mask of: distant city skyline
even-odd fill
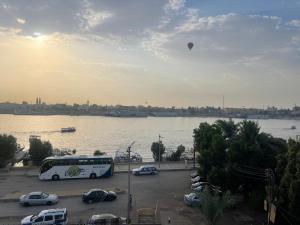
[[[223,98],[225,107],[251,107],[260,108],[271,106],[289,108],[300,104],[300,1],[256,0],[249,2],[234,0],[214,0],[208,1],[186,0],[134,0],[118,1],[72,0],[35,1],[0,0],[0,102],[34,102],[38,95],[48,103],[83,103],[87,101],[101,105],[143,105],[147,103],[154,106],[180,107],[193,106],[223,106]],[[192,51],[187,48],[187,42],[193,42]]]

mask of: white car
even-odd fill
[[[158,173],[157,168],[155,166],[149,165],[144,165],[146,166],[142,166],[138,168],[132,170],[133,175],[137,175],[135,176],[142,175],[154,175]]]
[[[193,178],[191,178],[191,183],[194,183],[204,181],[203,177],[197,176]]]
[[[204,186],[210,184],[207,182],[195,182],[197,183],[192,183],[191,185],[191,189],[192,189],[196,188],[200,186]]]
[[[102,214],[98,215],[93,215],[88,221],[87,225],[92,225],[109,224],[113,224],[120,225],[127,224],[126,222],[126,218],[122,217],[118,217],[112,214]]]
[[[195,193],[190,193],[185,195],[184,196],[184,202],[189,206],[201,206],[201,202],[199,197],[200,196]]]
[[[54,209],[44,210],[39,213],[40,214],[35,215],[31,215],[26,217],[21,220],[21,225],[63,225],[67,224],[68,221],[67,212],[66,208],[62,208],[60,209]]]
[[[195,177],[199,176],[199,175],[198,171],[195,171],[191,173],[190,176],[191,178],[195,178]]]
[[[50,205],[54,204],[58,202],[58,196],[54,194],[49,194],[44,192],[38,191],[40,192],[32,192],[26,195],[22,195],[19,199],[19,203],[24,206],[37,205]]]

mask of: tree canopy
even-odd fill
[[[162,142],[162,141],[158,142],[153,142],[151,146],[151,149],[153,157],[155,161],[162,161],[162,155],[163,155],[165,151],[165,147],[163,143]]]
[[[40,165],[42,161],[43,160],[47,157],[51,156],[53,152],[53,149],[51,143],[48,141],[43,141],[43,142],[39,139],[31,139],[30,142],[29,154],[33,164],[36,165]]]
[[[0,135],[0,168],[5,167],[7,164],[8,163],[14,159],[15,154],[17,150],[17,144],[16,139],[14,136],[10,135],[2,134],[4,135]]]

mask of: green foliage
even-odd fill
[[[105,152],[101,152],[100,150],[95,150],[93,155],[96,156],[100,156],[105,154]]]
[[[7,135],[3,134],[5,135],[0,135],[0,168],[5,167],[7,164],[8,163],[13,160],[14,157],[17,150],[17,147],[16,138],[10,135]]]
[[[245,197],[249,197],[253,196],[250,192],[258,190],[264,193],[264,184],[260,182],[242,177],[237,175],[232,168],[237,164],[254,167],[275,169],[277,165],[277,161],[280,156],[284,155],[287,150],[286,140],[272,137],[271,135],[261,132],[258,124],[252,121],[245,120],[237,124],[232,121],[219,120],[210,126],[208,123],[201,123],[197,129],[194,129],[194,137],[195,149],[199,152],[198,162],[200,166],[200,174],[213,184],[224,188],[238,191],[242,185]],[[282,158],[282,164],[285,162]]]
[[[31,139],[30,142],[29,154],[33,164],[36,165],[40,165],[43,160],[47,157],[51,156],[53,152],[53,149],[51,143],[48,141],[42,141],[38,139]]]
[[[162,161],[162,155],[163,155],[165,151],[165,147],[161,141],[159,142],[153,142],[151,146],[151,149],[153,157],[155,161],[160,161],[158,160]]]
[[[200,194],[201,206],[201,210],[205,217],[209,225],[216,225],[217,223],[221,218],[223,214],[224,209],[230,206],[232,201],[231,202],[231,197],[229,192],[227,192],[223,195],[219,195],[213,192],[206,187],[202,193]]]
[[[206,123],[201,123],[198,129],[194,129],[194,140],[196,151],[200,152],[199,153],[198,162],[200,166],[200,170],[199,171],[202,176],[207,177],[213,177],[210,174],[214,167],[214,178],[216,176],[222,176],[215,173],[218,172],[224,174],[225,165],[227,160],[226,152],[227,146],[226,140],[223,136],[222,129],[216,124],[210,125]],[[217,180],[216,186],[220,184]]]
[[[182,154],[185,150],[185,147],[182,145],[180,145],[176,148],[178,149],[174,152],[168,157],[167,156],[167,160],[172,161],[179,161]]]
[[[280,156],[280,164],[278,164],[279,172],[282,176],[280,183],[279,190],[279,202],[283,207],[288,208],[290,213],[294,215],[300,215],[300,142],[290,139],[288,143],[288,152],[285,154]],[[284,163],[287,163],[285,167],[284,169]]]

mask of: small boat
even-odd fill
[[[117,151],[115,153],[115,157],[114,159],[115,163],[124,163],[128,162],[128,154],[127,152]],[[142,158],[140,154],[137,153],[132,151],[130,157],[130,162],[142,162]]]
[[[293,127],[292,125],[290,129],[292,130],[296,129],[296,126],[293,125]]]
[[[36,139],[40,140],[41,138],[41,136],[37,135],[30,135],[29,140],[30,143],[31,141]]]
[[[74,127],[68,127],[66,128],[61,128],[61,132],[63,133],[70,132],[75,132],[76,130],[76,128]]]

